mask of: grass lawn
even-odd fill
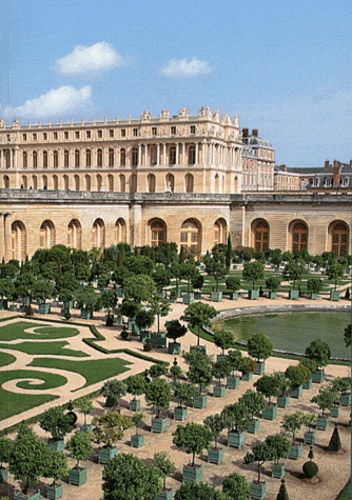
[[[337,498],[337,500],[349,500],[352,498],[351,495],[351,487],[350,480],[343,490]]]
[[[0,341],[11,341],[17,339],[29,339],[31,340],[36,339],[40,340],[66,338],[75,336],[79,334],[79,330],[77,328],[67,327],[49,327],[45,325],[41,326],[38,326],[38,322],[34,322],[16,321],[16,322],[6,325],[0,327]],[[30,328],[35,328],[35,333],[28,333],[24,331]]]
[[[13,363],[16,359],[16,357],[10,354],[0,352],[0,367],[9,365]]]
[[[41,358],[33,360],[30,366],[54,368],[61,369],[77,373],[85,377],[86,383],[82,388],[105,380],[114,376],[116,376],[128,370],[127,366],[132,363],[117,358],[103,359],[99,360],[75,361],[60,359]]]
[[[32,355],[48,355],[63,356],[86,357],[90,356],[82,351],[64,348],[69,344],[65,341],[55,341],[53,342],[25,342],[18,344],[11,344],[3,345],[0,342],[0,348],[4,349],[8,349],[20,351]]]

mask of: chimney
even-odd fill
[[[252,132],[252,136],[257,137],[258,137],[258,129],[253,129]]]
[[[330,160],[326,160],[324,163],[324,169],[327,170],[328,170],[330,166],[329,161]]]
[[[249,133],[249,129],[247,128],[243,128],[242,133],[242,137],[244,138],[248,137]]]
[[[339,186],[340,182],[340,162],[335,160],[334,160],[333,179],[333,186],[335,187]]]

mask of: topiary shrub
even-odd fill
[[[329,444],[327,448],[328,451],[336,452],[341,450],[342,446],[341,447],[341,442],[337,425],[336,424],[332,435],[330,439]]]
[[[64,314],[64,318],[67,320],[70,320],[72,316],[72,314],[68,311],[67,310]]]
[[[106,318],[106,320],[105,325],[108,326],[113,326],[114,322],[114,318],[113,315],[109,314]]]
[[[302,468],[303,470],[303,472],[306,478],[312,478],[317,475],[319,471],[319,467],[318,466],[315,462],[311,461],[308,461],[304,463]]]
[[[34,314],[34,312],[32,306],[29,304],[26,308],[25,315],[28,316],[33,316]]]
[[[289,500],[289,498],[284,478],[283,480],[282,478],[280,488],[278,494],[276,498],[276,500]]]
[[[149,339],[147,339],[144,344],[143,346],[143,350],[146,352],[148,352],[152,350],[152,345]]]
[[[129,335],[129,331],[125,328],[123,328],[121,332],[121,337],[123,340],[127,340],[127,339]]]

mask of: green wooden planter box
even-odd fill
[[[141,404],[140,400],[138,399],[132,399],[129,404],[129,409],[132,411],[136,411],[140,410]]]
[[[233,447],[238,449],[242,447],[244,445],[245,441],[245,432],[238,433],[231,431],[228,434],[228,443],[227,443],[229,447]]]
[[[284,463],[281,463],[277,464],[272,464],[271,471],[272,478],[276,478],[281,479],[284,477],[285,473],[285,465]]]
[[[98,453],[98,463],[105,464],[117,454],[117,446],[112,446],[114,447],[103,447],[99,448]]]
[[[183,421],[187,418],[188,414],[188,408],[186,407],[176,407],[174,410],[174,419],[178,421]]]
[[[80,431],[83,432],[87,433],[91,433],[93,428],[92,424],[85,424],[80,426]]]
[[[229,296],[230,300],[238,300],[238,292],[230,292]]]
[[[308,445],[315,444],[316,438],[316,431],[306,431],[304,434],[304,444],[310,444]]]
[[[85,468],[73,468],[69,470],[69,484],[77,486],[81,486],[81,485],[86,483],[87,479],[87,469]]]
[[[0,310],[7,310],[8,308],[8,300],[6,299],[1,299],[0,302]]]
[[[182,482],[184,483],[192,481],[196,483],[198,483],[202,480],[203,472],[203,465],[201,464],[195,464],[193,467],[189,464],[183,466],[183,475]]]
[[[121,287],[117,288],[117,297],[122,298],[124,297],[124,291],[122,287],[120,288]]]
[[[329,428],[330,422],[330,417],[325,415],[319,415],[317,420],[316,429],[319,430],[325,431]]]
[[[277,416],[277,405],[275,404],[271,404],[270,406],[266,406],[263,411],[262,416],[263,419],[268,420],[274,420]]]
[[[269,294],[269,298],[272,299],[276,299],[277,297],[277,292],[275,291],[270,291]]]
[[[142,331],[141,333],[140,331],[139,340],[143,343],[147,341],[147,340],[150,341],[151,339],[151,332],[147,331]]]
[[[288,458],[295,460],[296,460],[302,456],[302,448],[303,448],[302,444],[297,444],[295,445],[291,445]]]
[[[190,351],[198,350],[199,351],[205,354],[207,350],[205,345],[192,345],[194,346],[190,346]]]
[[[152,423],[151,432],[156,433],[160,433],[160,434],[166,431],[168,427],[168,420],[167,418],[161,419],[152,418]]]
[[[251,419],[249,425],[247,432],[252,434],[256,434],[258,432],[260,424],[260,420],[258,419]]]
[[[242,373],[242,375],[241,380],[244,381],[251,381],[253,376],[253,372],[250,372],[246,373]]]
[[[340,399],[340,404],[343,406],[350,406],[351,404],[352,398],[352,394],[350,393],[343,393],[345,394],[341,394]]]
[[[61,483],[57,483],[57,484],[48,485],[46,495],[49,500],[57,500],[63,497],[63,486]]]
[[[324,375],[325,373],[323,369],[318,369],[320,370],[316,370],[313,374],[312,372],[312,382],[315,383],[319,383],[319,384],[323,382],[324,380]]]
[[[228,377],[227,380],[227,388],[230,389],[235,389],[239,386],[240,382],[240,378],[239,376],[236,376],[232,377]]]
[[[39,303],[38,310],[39,314],[49,314],[51,311],[51,304],[49,303],[41,303],[40,305]]]
[[[267,485],[266,481],[262,481],[258,483],[257,481],[254,481],[250,483],[250,487],[251,499],[256,500],[261,500],[265,499],[267,490]]]
[[[290,400],[290,396],[286,395],[288,396],[281,396],[277,397],[277,406],[280,408],[286,408],[289,406]]]
[[[257,300],[259,297],[259,289],[255,289],[253,290],[248,290],[248,299],[253,300]]]
[[[341,410],[340,406],[335,406],[331,408],[330,412],[330,416],[334,418],[336,418],[340,417],[341,411]]]
[[[2,467],[0,469],[0,475],[3,483],[4,482],[8,480],[8,477],[9,473],[8,468]]]
[[[150,338],[152,346],[155,347],[166,347],[167,343],[167,339],[165,333],[152,333]]]
[[[200,292],[194,292],[194,296],[195,300],[201,300],[202,298],[202,293]]]
[[[182,295],[182,300],[183,304],[187,304],[188,305],[194,302],[194,293],[188,293],[190,294],[186,294]]]
[[[223,461],[224,457],[224,448],[219,448],[215,449],[210,449],[208,450],[208,454],[207,461],[210,463],[217,464],[217,465],[221,463]]]
[[[303,391],[303,387],[301,386],[297,386],[299,387],[295,387],[290,393],[290,397],[296,399],[300,399],[302,396]]]
[[[9,306],[9,310],[12,312],[18,311],[17,310],[17,306],[14,304],[13,304]]]
[[[263,375],[265,370],[265,361],[257,361],[257,363],[255,371],[253,373],[256,375]]]
[[[135,448],[139,448],[143,446],[144,444],[144,435],[132,435],[131,440],[131,446]]]
[[[314,293],[312,292],[310,297],[312,301],[313,300],[317,300],[319,295],[317,294],[319,293]]]
[[[208,396],[206,393],[205,395],[201,395],[195,396],[193,404],[193,407],[197,409],[202,409],[206,407],[208,403]]]
[[[155,500],[173,500],[174,498],[174,490],[172,489],[166,489],[159,493]]]
[[[226,386],[222,384],[220,385],[215,385],[213,389],[213,396],[216,397],[220,398],[225,396],[226,390]]]
[[[289,299],[293,300],[297,300],[299,297],[299,290],[295,289],[290,289],[289,292]]]
[[[171,354],[180,354],[181,350],[181,343],[175,342],[170,342],[168,345],[168,353]]]
[[[224,354],[217,354],[217,362],[222,361],[226,361],[228,359],[228,355]]]
[[[16,491],[14,494],[14,500],[40,500],[40,492],[39,490],[35,492],[34,491],[30,491],[26,494],[25,494],[21,491]]]
[[[311,389],[312,387],[312,377],[311,377],[307,380],[306,381],[305,383],[304,381],[303,387],[302,385],[303,389]]]
[[[222,301],[223,293],[222,291],[217,291],[219,292],[213,291],[215,292],[211,292],[211,301],[216,302],[220,302]]]
[[[51,450],[58,451],[63,451],[64,449],[64,441],[63,439],[59,440],[55,439],[49,439],[48,442],[48,446]]]
[[[93,318],[93,312],[87,309],[83,308],[81,311],[80,318],[89,320]]]
[[[333,301],[339,301],[340,299],[340,291],[338,290],[331,290],[330,295],[330,300]]]

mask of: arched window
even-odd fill
[[[42,188],[44,189],[48,189],[48,180],[46,175],[43,175],[42,178]]]
[[[100,248],[104,248],[105,246],[105,226],[103,220],[99,218],[100,219],[96,219],[93,225],[93,247]]]
[[[75,175],[74,178],[75,191],[79,191],[80,189],[80,179],[78,175]]]
[[[262,219],[257,219],[252,222],[252,245],[255,250],[259,252],[263,252],[269,249],[269,225],[266,220]]]
[[[238,178],[239,177],[235,176],[234,181],[234,193],[238,193],[238,185],[239,183]]]
[[[78,168],[80,167],[80,150],[76,149],[75,152],[75,167]]]
[[[115,224],[115,242],[117,243],[124,242],[128,241],[126,239],[126,223],[124,219],[122,218],[118,218]]]
[[[174,175],[169,173],[169,174],[166,175],[166,191],[173,192],[174,192],[174,186],[175,184]]]
[[[43,151],[43,168],[46,169],[48,168],[48,155],[47,151]]]
[[[201,228],[200,223],[195,219],[192,218],[188,219],[182,224],[180,234],[180,246],[186,254],[199,255],[201,251]]]
[[[98,167],[102,167],[103,165],[103,153],[102,149],[99,148],[97,151],[97,165]]]
[[[120,166],[126,166],[126,151],[123,147],[120,151]]]
[[[109,167],[113,167],[115,163],[115,153],[113,148],[110,148],[109,151]]]
[[[63,187],[65,191],[69,191],[69,179],[68,175],[64,175],[63,178]]]
[[[130,191],[131,193],[135,193],[137,190],[137,176],[136,174],[132,174],[130,177]]]
[[[23,154],[23,168],[28,168],[28,153],[24,151]]]
[[[64,166],[65,168],[69,168],[70,164],[69,157],[69,152],[70,151],[66,150],[64,152]]]
[[[59,164],[59,157],[58,152],[56,149],[53,153],[53,166],[54,168],[58,168]]]
[[[187,193],[193,193],[194,189],[194,178],[192,174],[186,174],[185,179],[185,189]]]
[[[194,165],[196,162],[196,151],[195,146],[189,146],[188,153],[188,164],[190,165]]]
[[[5,175],[4,177],[3,175],[3,185],[5,189],[9,189],[10,187],[10,181],[9,176]]]
[[[120,192],[124,193],[126,190],[126,182],[125,175],[121,174],[119,176],[120,188]]]
[[[100,192],[102,190],[103,184],[102,176],[98,174],[96,178],[97,180],[97,191]]]
[[[308,250],[308,228],[306,222],[300,221],[293,221],[291,224],[291,232],[290,230],[292,242],[291,248],[293,253],[297,251]]]
[[[82,247],[82,230],[80,222],[76,219],[72,219],[69,224],[68,226],[67,235],[67,246],[71,248],[77,249],[81,249]]]
[[[166,238],[166,226],[164,222],[160,219],[152,219],[148,224],[150,232],[150,245],[156,247],[154,246],[159,246],[167,241]]]
[[[85,175],[85,191],[89,192],[90,190],[91,192],[91,179],[89,175]]]
[[[38,155],[37,151],[33,151],[33,167],[35,170],[38,166]]]
[[[332,252],[333,252],[339,257],[344,257],[348,255],[349,239],[349,230],[348,226],[345,222],[341,221],[335,221],[330,225],[329,230],[329,236],[331,243],[330,247]]]
[[[21,221],[14,221],[11,226],[12,244],[12,258],[17,260],[21,262],[26,259],[27,251],[27,240],[26,229],[24,225]]]
[[[151,147],[150,153],[151,165],[153,166],[157,164],[157,149],[154,145],[153,147]]]
[[[108,190],[109,192],[113,192],[114,190],[114,179],[113,175],[109,174],[108,177]]]
[[[58,177],[59,176],[55,175],[53,177],[53,188],[54,190],[58,190]]]
[[[22,177],[22,185],[23,189],[27,189],[28,187],[28,182],[27,177],[28,176],[24,175]]]
[[[50,220],[45,220],[42,224],[40,228],[40,239],[39,244],[40,248],[52,248],[55,244],[56,235],[55,232],[55,227],[52,221]]]
[[[91,151],[92,150],[88,149],[86,151],[86,167],[91,167],[92,161],[92,156]]]
[[[156,182],[155,175],[153,174],[149,174],[147,177],[147,188],[149,193],[154,193],[155,191],[156,186]]]
[[[214,224],[214,245],[220,244],[226,244],[227,238],[227,226],[226,221],[222,218],[218,218]]]
[[[38,182],[37,177],[38,176],[34,175],[32,177],[32,185],[34,190],[37,190],[38,188]]]
[[[175,165],[176,163],[176,148],[175,146],[171,146],[169,150],[169,159],[170,165]]]
[[[214,190],[215,188],[215,193],[219,193],[219,176],[217,173],[215,176],[215,183]]]
[[[138,148],[133,148],[132,151],[132,166],[137,166],[138,164]]]

